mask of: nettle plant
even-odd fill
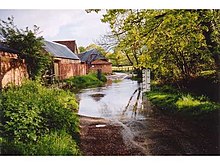
[[[78,117],[75,111],[78,109],[78,105],[75,99],[75,94],[58,89],[51,89],[41,86],[38,82],[28,81],[20,87],[13,87],[1,92],[0,99],[1,125],[1,135],[5,148],[9,147],[11,149],[20,149],[15,147],[18,145],[38,144],[42,137],[53,132],[58,132],[62,130],[72,137],[76,140],[79,131],[78,124]],[[9,151],[5,151],[6,153]]]

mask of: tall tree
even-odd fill
[[[36,79],[37,77],[41,77],[51,64],[52,60],[51,56],[43,50],[43,37],[36,37],[39,33],[39,29],[40,28],[35,25],[32,31],[27,26],[26,29],[19,29],[14,23],[14,19],[13,17],[9,17],[7,21],[1,20],[0,21],[0,34],[1,34],[5,44],[14,49],[19,51],[22,54],[18,57],[25,59],[30,79]]]

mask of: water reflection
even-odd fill
[[[142,118],[144,117],[142,113],[141,106],[142,108],[141,102],[142,104],[142,92],[138,83],[129,79],[124,79],[124,80],[118,83],[113,83],[109,86],[91,89],[88,89],[84,90],[78,95],[80,99],[79,108],[79,114],[87,116],[98,117],[124,120],[134,118],[134,119],[138,118]]]
[[[94,100],[98,102],[99,101],[106,95],[101,93],[95,93],[97,94],[92,94],[90,95]]]

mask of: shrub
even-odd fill
[[[45,135],[51,132],[55,132],[57,131],[64,130],[76,139],[76,134],[77,136],[79,131],[78,126],[78,118],[74,111],[76,111],[78,107],[77,103],[76,103],[74,94],[58,89],[50,89],[42,86],[38,83],[29,81],[19,87],[10,88],[2,92],[0,97],[0,101],[1,123],[1,132],[5,149],[6,154],[12,153],[16,154],[18,149],[16,147],[24,144],[25,145],[38,144],[40,139]]]
[[[66,80],[67,85],[69,88],[76,89],[80,89],[92,87],[96,87],[101,86],[107,81],[106,77],[102,74],[101,76],[101,80],[98,79],[95,73],[89,73],[91,74],[80,76],[75,76]]]

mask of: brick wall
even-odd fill
[[[101,69],[102,73],[111,74],[112,72],[112,64],[94,64],[88,69],[91,71],[98,71],[96,70]]]
[[[98,59],[99,60],[96,60],[92,62],[90,67],[89,70],[92,71],[98,71],[96,70],[101,69],[102,73],[111,74],[112,72],[112,64],[106,60],[102,60]]]
[[[17,54],[10,53],[2,51],[0,51],[0,88],[3,88],[9,85],[10,84],[20,85],[24,79],[28,77],[27,68],[25,64],[24,60],[19,60]]]

